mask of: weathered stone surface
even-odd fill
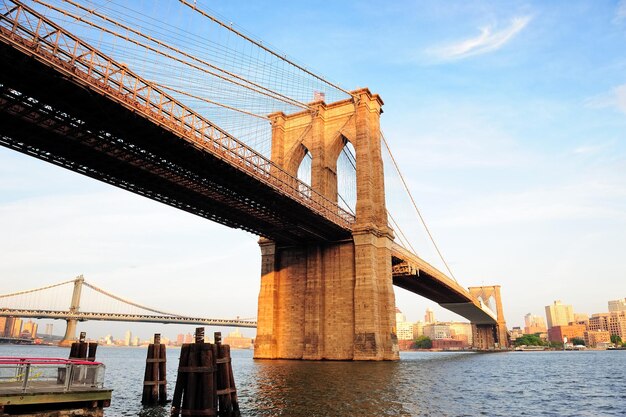
[[[272,242],[263,239],[260,243],[263,258],[255,357],[321,360],[398,360],[397,338],[395,334],[395,299],[392,286],[391,263],[391,247],[393,235],[387,224],[379,122],[382,100],[365,89],[353,91],[354,98],[327,105],[320,101],[312,104],[315,110],[290,115],[272,113],[272,160],[294,176],[308,149],[312,156],[311,187],[331,201],[337,202],[337,159],[346,143],[351,142],[356,152],[357,202],[353,240],[304,245],[297,247],[278,247]]]

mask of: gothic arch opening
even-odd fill
[[[313,156],[305,145],[300,145],[298,155],[295,155],[297,159],[293,161],[298,164],[297,173],[297,178],[304,183],[310,187],[311,187],[311,181],[312,177],[311,173]],[[308,197],[310,197],[310,188],[304,187],[300,187],[301,189],[299,191]]]
[[[357,187],[356,176],[356,153],[352,143],[342,136],[343,146],[338,154],[336,167],[337,181],[337,201],[340,207],[354,214],[356,210]]]

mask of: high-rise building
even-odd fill
[[[7,320],[9,318],[5,317],[0,317],[0,336],[5,336],[5,331]]]
[[[11,337],[12,335],[13,327],[15,319],[14,317],[6,317],[6,318],[3,329],[3,336],[7,337]]]
[[[413,324],[406,321],[406,316],[396,307],[396,333],[398,340],[413,340]]]
[[[402,313],[400,309],[396,307],[395,311],[396,323],[402,322],[406,322],[406,316]]]
[[[608,302],[608,304],[609,312],[613,312],[626,311],[626,298],[622,298],[624,299],[613,300]]]
[[[435,318],[433,310],[432,310],[429,308],[427,308],[425,314],[424,322],[427,324],[435,323]]]
[[[125,333],[124,341],[124,345],[127,346],[131,346],[132,334],[133,333],[129,330],[128,329]]]
[[[182,334],[178,334],[176,340],[176,345],[182,345],[184,342],[184,335]]]
[[[524,330],[524,334],[528,334],[545,333],[547,330],[545,320],[540,316],[529,313],[524,316],[525,325]]]
[[[191,333],[187,333],[184,338],[184,343],[193,343],[194,339],[193,335]]]
[[[423,335],[423,331],[424,323],[420,321],[416,321],[418,322],[413,323],[413,339],[415,339],[418,337]]]
[[[594,331],[608,331],[612,335],[619,335],[623,340],[626,339],[626,310],[622,311],[615,311],[608,313],[599,313],[593,314],[589,320],[589,330]]]
[[[27,333],[28,333],[28,337],[32,338],[36,338],[38,325],[34,322],[31,320],[27,321],[29,322],[24,323],[23,328],[21,332],[22,334]]]
[[[22,328],[22,319],[18,318],[13,318],[12,328],[10,334],[11,337],[16,337],[16,338],[20,337]]]
[[[414,332],[413,325],[414,324],[409,322],[403,321],[405,322],[401,322],[397,323],[397,329],[396,327],[397,336],[398,340],[414,340],[413,334]]]
[[[564,305],[560,300],[556,300],[553,304],[545,307],[548,328],[559,326],[566,326],[570,323],[575,322],[573,311],[573,307],[570,305]]]
[[[53,324],[51,323],[47,323],[45,326],[45,334],[47,337],[51,337],[53,333]]]

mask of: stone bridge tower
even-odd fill
[[[469,287],[468,290],[473,297],[481,300],[487,304],[491,298],[495,305],[496,324],[472,324],[473,340],[473,348],[480,350],[488,350],[509,348],[510,344],[509,337],[504,316],[499,285],[491,286]]]
[[[391,252],[393,233],[387,223],[379,120],[383,103],[379,96],[366,89],[352,91],[353,98],[329,104],[319,101],[312,103],[313,109],[290,115],[280,112],[269,115],[272,125],[272,160],[295,177],[307,150],[312,154],[311,188],[333,201],[337,202],[337,160],[345,144],[350,141],[356,152],[356,179],[357,185],[356,220],[351,239],[335,242],[282,246],[270,240],[261,239],[262,265],[261,289],[259,294],[257,336],[255,342],[255,358],[272,358],[322,360],[394,360],[399,358],[395,325],[395,298],[392,285]]]

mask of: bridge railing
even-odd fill
[[[30,358],[0,357],[0,389],[4,392],[20,392],[24,393],[35,390],[41,390],[61,392],[103,388],[105,367],[102,363],[78,360],[55,358]]]
[[[354,216],[256,151],[249,147],[134,72],[125,65],[114,60],[28,7],[15,0],[2,0],[0,11],[0,38],[13,46],[71,77],[74,81],[84,84],[133,111],[137,111],[154,123],[269,185],[279,192],[287,195],[314,211],[344,228],[349,229],[355,220]]]

